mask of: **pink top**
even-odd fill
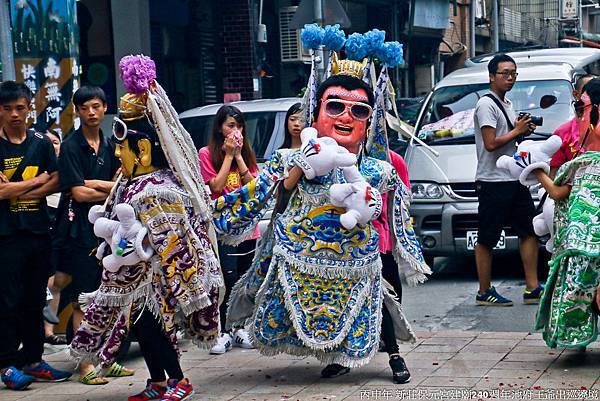
[[[387,219],[387,194],[382,194],[382,213],[377,220],[373,221],[373,225],[379,232],[379,246],[381,254],[391,252],[393,245],[389,225]],[[389,153],[391,165],[392,164],[403,183],[410,189],[410,183],[407,168],[404,159],[398,154],[390,150]]]
[[[203,177],[204,183],[208,185],[209,181],[213,179],[218,173],[215,169],[212,163],[209,147],[205,146],[199,150],[199,155],[201,171]],[[239,171],[237,166],[233,166],[230,171],[227,177],[226,183],[223,190],[219,192],[211,190],[211,199],[215,199],[224,194],[231,192],[240,188],[243,186]],[[255,168],[249,168],[250,174],[255,178],[258,174],[258,170]],[[260,237],[258,226],[254,234],[250,239],[255,239]]]
[[[553,156],[550,163],[551,167],[557,168],[561,166],[565,163],[573,159],[575,155],[580,148],[579,139],[579,131],[577,122],[577,118],[573,118],[573,119],[562,125],[555,130],[554,135],[558,135],[562,140],[562,144],[558,151]],[[583,148],[580,153],[585,151]]]

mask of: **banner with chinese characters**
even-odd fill
[[[80,69],[78,59],[78,49],[79,43],[75,0],[10,0],[10,8],[16,77],[17,81],[25,83],[33,92],[32,110],[28,122],[35,129],[42,132],[48,129],[55,129],[64,135],[72,130],[76,118],[71,100],[73,94],[79,87],[79,79]]]

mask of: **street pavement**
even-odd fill
[[[553,349],[546,347],[539,333],[515,332],[483,332],[458,330],[417,333],[420,339],[414,344],[402,344],[401,350],[412,373],[412,380],[406,385],[393,385],[386,353],[378,353],[369,365],[334,379],[322,379],[318,376],[322,366],[316,359],[286,356],[264,357],[256,351],[236,348],[222,356],[213,356],[184,340],[182,346],[182,365],[186,376],[190,378],[196,391],[195,400],[241,400],[246,401],[281,400],[423,400],[496,399],[515,400],[538,399],[571,400],[600,400],[600,344],[594,343],[585,351]],[[138,370],[134,377],[114,379],[106,386],[88,386],[78,383],[75,378],[65,383],[34,383],[27,391],[17,392],[0,389],[0,400],[41,401],[121,401],[143,388],[147,375],[142,358],[134,343],[127,366]],[[60,369],[75,369],[63,350],[58,352],[53,347],[54,353],[49,349],[45,358]]]
[[[514,307],[498,308],[475,306],[474,299],[477,283],[473,265],[457,261],[448,271],[443,260],[436,267],[443,271],[420,287],[403,289],[403,308],[419,338],[415,344],[403,344],[400,349],[412,374],[412,382],[402,385],[393,385],[386,353],[378,353],[369,365],[334,379],[320,379],[322,365],[315,359],[286,356],[264,357],[256,351],[236,348],[222,356],[213,356],[186,341],[182,343],[182,366],[197,392],[192,400],[233,400],[250,401],[283,400],[445,400],[600,400],[600,342],[592,344],[583,352],[576,350],[550,349],[546,346],[539,333],[532,332],[537,306],[522,304],[521,299],[524,284],[519,266],[508,273],[495,273],[494,283],[500,293],[515,301]],[[124,365],[138,370],[134,377],[114,379],[106,386],[86,386],[77,382],[75,376],[67,383],[34,383],[28,391],[16,392],[0,389],[0,401],[121,401],[144,388],[147,373],[139,349],[134,342]],[[45,358],[58,368],[74,370],[75,366],[60,347],[47,347]],[[519,261],[509,261],[515,268]]]

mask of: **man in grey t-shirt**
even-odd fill
[[[476,304],[494,306],[512,306],[513,302],[499,295],[491,284],[492,251],[499,239],[504,226],[508,223],[519,237],[520,251],[525,273],[526,287],[523,296],[524,303],[538,303],[544,287],[539,284],[537,275],[538,244],[533,230],[532,221],[535,211],[533,203],[528,189],[512,178],[508,171],[496,168],[496,162],[501,155],[512,156],[516,151],[516,137],[529,134],[536,129],[528,115],[517,119],[511,103],[504,95],[514,87],[517,75],[515,61],[504,53],[494,57],[488,64],[490,83],[490,96],[486,95],[479,99],[474,114],[475,138],[478,162],[476,177],[476,184],[479,200],[479,210],[478,242],[475,248],[475,252],[479,283],[479,289],[476,299]]]

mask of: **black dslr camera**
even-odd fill
[[[526,116],[528,116],[531,118],[531,122],[538,127],[543,125],[543,117],[539,116],[535,116],[530,114],[531,113],[523,112],[519,112],[518,118],[521,119]]]

